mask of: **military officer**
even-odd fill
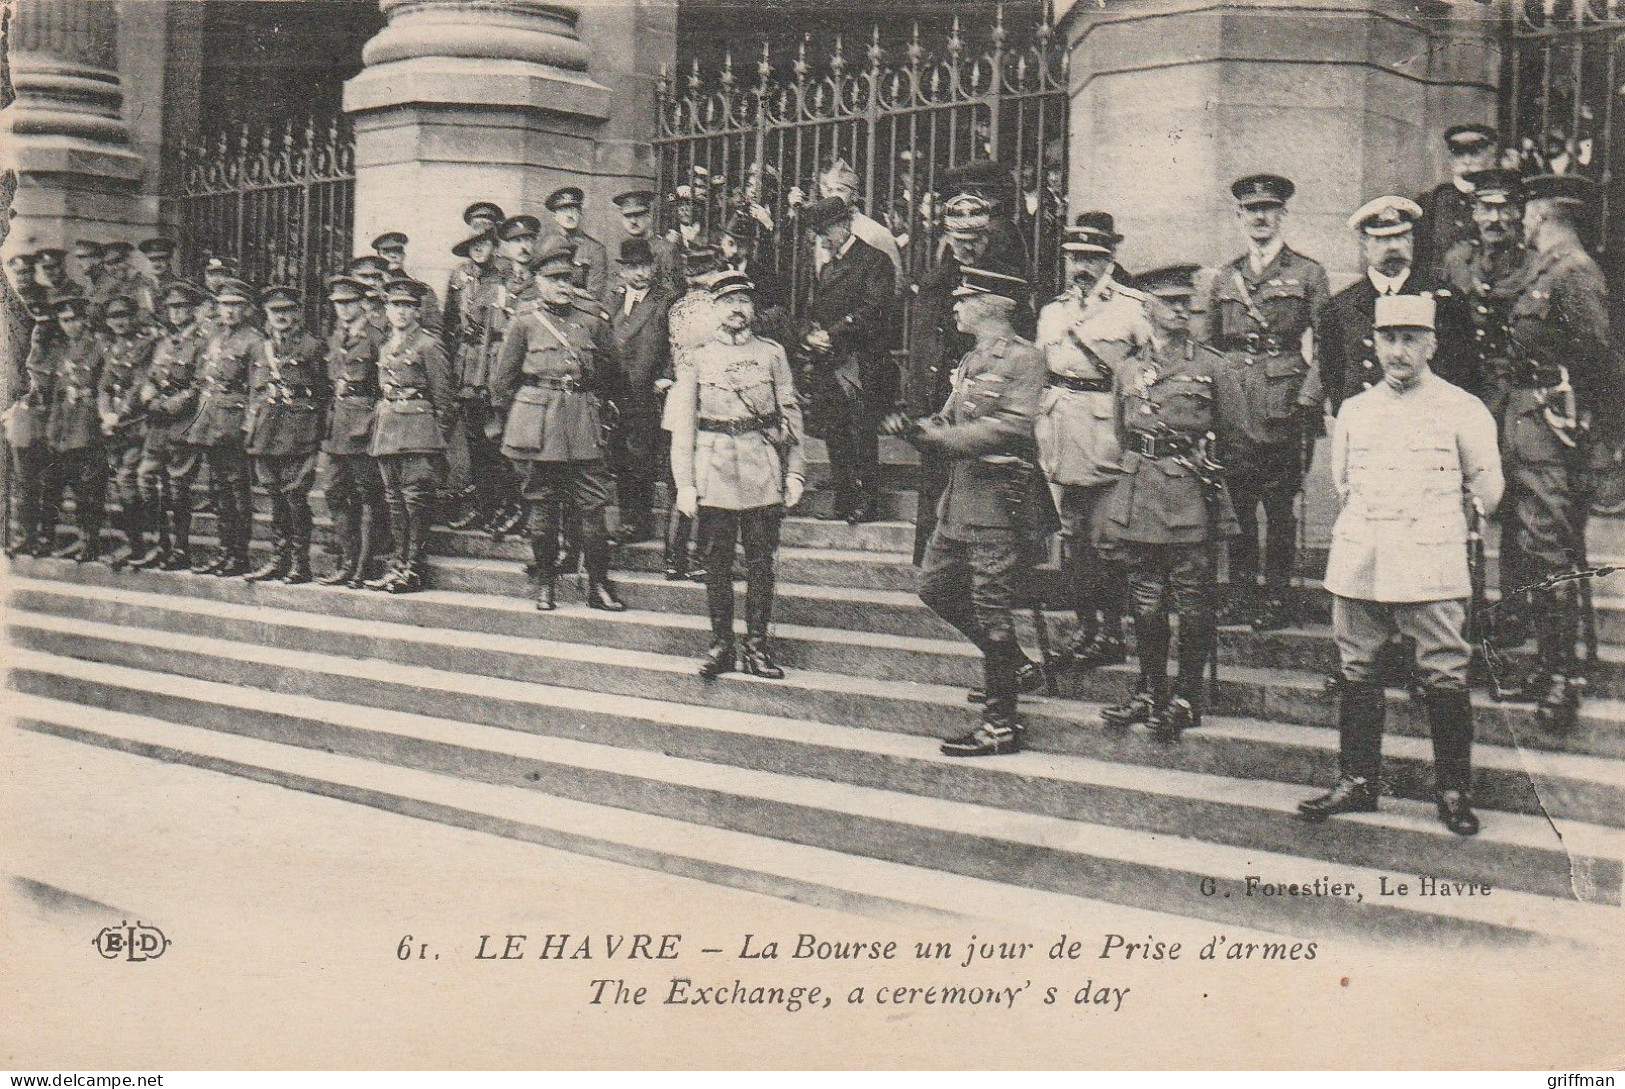
[[[73,254],[78,271],[77,280],[83,287],[86,297],[92,301],[94,314],[99,321],[99,303],[104,292],[105,272],[103,266],[105,255],[105,247],[103,243],[94,239],[82,238],[73,243]]]
[[[1025,546],[1057,528],[1038,467],[1034,428],[1046,372],[1042,353],[1014,333],[1010,317],[1031,288],[1020,278],[968,266],[963,272],[955,320],[976,342],[955,373],[949,397],[935,416],[911,422],[889,417],[887,430],[904,434],[917,445],[952,457],[952,467],[938,507],[936,526],[926,552],[920,588],[921,601],[972,641],[984,653],[983,715],[976,729],[942,742],[944,755],[969,757],[1019,752],[1021,727],[1017,704],[1023,677],[1038,673],[1017,642],[1012,616]]]
[[[552,192],[544,202],[546,209],[553,214],[558,229],[566,240],[574,245],[576,268],[575,286],[585,290],[597,305],[605,300],[610,289],[609,262],[608,251],[604,245],[581,228],[585,196],[581,187],[566,186]]]
[[[66,262],[67,251],[58,247],[45,247],[35,253],[35,274],[37,280],[46,293],[47,301],[73,294],[84,296],[88,293],[84,282],[71,277],[67,271]]]
[[[384,287],[388,279],[388,264],[380,255],[364,255],[351,261],[346,269],[346,274],[365,284],[364,308],[368,322],[381,337],[387,337],[390,327],[386,314],[386,303]]]
[[[197,318],[205,295],[186,281],[170,281],[159,298],[163,325],[156,339],[138,399],[145,411],[146,425],[137,477],[142,502],[157,530],[158,543],[144,555],[130,562],[134,569],[186,570],[190,568],[190,529],[193,511],[190,482],[197,472],[198,451],[179,439],[193,415],[197,397],[194,367],[207,335]]]
[[[274,285],[260,292],[260,304],[265,312],[266,339],[263,351],[251,361],[248,400],[244,428],[255,479],[271,498],[274,551],[268,562],[244,577],[246,581],[259,582],[279,579],[293,585],[311,581],[310,552],[312,517],[308,496],[314,481],[327,395],[323,345],[305,329],[302,317],[302,292],[290,286]]]
[[[555,587],[561,501],[569,501],[582,519],[583,550],[588,576],[587,605],[611,612],[625,609],[608,577],[609,552],[605,514],[610,485],[602,434],[602,403],[614,400],[616,375],[610,331],[597,310],[579,306],[573,287],[577,266],[574,246],[563,238],[549,239],[533,261],[537,300],[520,306],[504,335],[500,357],[492,382],[493,403],[506,418],[502,451],[524,477],[523,495],[530,507],[530,529],[537,585],[537,607],[545,612],[556,608]]]
[[[398,278],[415,279],[405,270],[406,250],[410,240],[402,231],[388,231],[374,239],[372,245],[374,252],[384,263],[383,275],[385,282]],[[419,321],[423,328],[437,335],[441,333],[443,325],[443,315],[438,296],[431,286],[425,283],[421,296]]]
[[[1203,670],[1214,644],[1213,561],[1219,542],[1237,533],[1237,522],[1224,482],[1220,458],[1235,439],[1245,412],[1238,376],[1223,355],[1194,340],[1191,330],[1196,265],[1174,265],[1143,274],[1136,279],[1154,298],[1148,309],[1157,333],[1151,358],[1119,368],[1115,418],[1125,455],[1106,507],[1103,534],[1128,572],[1139,660],[1139,683],[1126,702],[1103,709],[1103,722],[1119,727],[1144,723],[1160,738],[1170,739],[1201,723]],[[1178,674],[1170,691],[1167,668],[1172,615],[1178,615]]]
[[[1450,178],[1422,196],[1417,203],[1422,209],[1415,240],[1415,266],[1431,281],[1443,280],[1445,255],[1457,244],[1475,238],[1478,233],[1474,220],[1475,188],[1469,176],[1476,172],[1495,168],[1499,152],[1499,134],[1492,126],[1470,123],[1454,125],[1445,131],[1444,140],[1450,155]]]
[[[116,297],[124,297],[135,309],[135,327],[149,328],[154,319],[144,277],[132,264],[131,260],[136,247],[127,241],[117,240],[108,243],[104,246],[102,307],[105,315],[106,304]]]
[[[1029,253],[1025,237],[1012,215],[1009,203],[1015,184],[1011,172],[993,160],[979,159],[965,162],[951,169],[943,178],[944,192],[969,195],[981,198],[988,204],[990,219],[986,256],[995,268],[1028,269]],[[1020,311],[1015,325],[1021,331]],[[1030,309],[1026,320],[1031,321]]]
[[[12,551],[13,555],[45,556],[53,550],[60,492],[48,434],[49,417],[54,401],[54,388],[69,342],[59,325],[51,301],[46,300],[34,321],[20,379],[19,392],[3,417],[7,444],[11,448],[14,486],[17,490],[16,513],[18,532]],[[60,296],[58,302],[73,296]]]
[[[628,238],[622,241],[617,262],[622,283],[610,301],[611,328],[620,372],[621,395],[614,447],[620,529],[617,539],[621,544],[649,540],[656,536],[653,518],[653,492],[669,449],[662,451],[662,391],[656,385],[670,370],[670,343],[667,315],[673,299],[658,278],[656,256],[648,239]]]
[[[1122,239],[1109,212],[1086,212],[1067,230],[1062,243],[1069,285],[1066,291],[1040,311],[1037,344],[1047,363],[1046,387],[1035,425],[1040,462],[1061,513],[1066,567],[1078,624],[1071,658],[1081,670],[1123,662],[1126,658],[1122,636],[1123,576],[1100,546],[1105,504],[1117,479],[1123,455],[1114,418],[1114,387],[1118,372],[1135,373],[1152,360],[1154,333],[1144,293],[1114,282],[1115,253]]]
[[[1515,531],[1532,581],[1582,568],[1590,497],[1589,428],[1608,425],[1622,381],[1610,354],[1609,298],[1604,276],[1579,239],[1578,219],[1594,192],[1591,180],[1579,175],[1542,175],[1525,181],[1524,237],[1531,253],[1528,281],[1511,307],[1509,329],[1513,352],[1502,438],[1507,474],[1515,480],[1515,507],[1503,525]],[[1533,597],[1539,664],[1528,694],[1541,696],[1536,720],[1552,730],[1565,731],[1574,728],[1583,682],[1574,650],[1580,618],[1576,583],[1564,582]]]
[[[116,295],[108,300],[104,313],[106,333],[101,342],[100,376],[97,391],[97,407],[112,489],[119,507],[114,527],[125,537],[125,545],[110,560],[115,571],[146,555],[144,533],[147,521],[139,489],[138,472],[144,446],[145,412],[139,397],[153,349],[153,340],[139,324],[136,304],[126,296]]]
[[[483,316],[470,309],[467,298],[482,281],[499,279],[500,272],[495,261],[497,240],[494,227],[480,227],[452,247],[453,255],[462,259],[449,275],[443,312],[443,345],[449,357],[455,357],[463,340],[468,322],[479,322]]]
[[[739,662],[750,675],[780,680],[785,675],[773,658],[768,636],[774,589],[774,560],[782,517],[799,503],[806,483],[801,411],[783,346],[753,334],[753,284],[743,272],[723,271],[711,282],[720,324],[712,340],[697,347],[669,395],[673,406],[671,455],[678,510],[701,521],[700,536],[706,547],[707,600],[713,638],[699,674],[709,679],[735,669],[733,563],[736,540],[743,543],[746,572],[746,640]]]
[[[1298,401],[1309,367],[1303,345],[1330,296],[1325,268],[1287,246],[1281,233],[1295,185],[1283,176],[1260,174],[1239,178],[1231,187],[1249,250],[1219,270],[1206,305],[1206,328],[1197,332],[1200,339],[1224,353],[1239,370],[1247,407],[1242,435],[1230,457],[1229,484],[1241,530],[1230,552],[1231,588],[1236,619],[1251,620],[1256,630],[1268,630],[1291,624],[1293,615],[1288,599],[1295,556],[1297,524],[1293,504],[1305,471],[1305,419],[1318,425],[1319,411],[1301,409]],[[1262,504],[1267,521],[1263,566],[1266,594],[1262,607],[1253,608],[1259,570],[1258,507]]]
[[[193,571],[225,577],[245,575],[250,569],[249,551],[252,529],[252,488],[243,427],[248,395],[249,373],[255,359],[265,352],[265,337],[247,318],[255,297],[252,289],[240,280],[228,277],[214,293],[215,315],[196,365],[197,408],[181,439],[196,448],[207,465],[220,547],[214,560]],[[189,493],[190,478],[183,491]]]
[[[655,256],[655,283],[674,299],[684,291],[683,249],[679,244],[655,234],[652,214],[655,198],[654,191],[646,189],[635,189],[618,194],[612,201],[619,209],[627,239],[647,239]]]
[[[53,301],[53,311],[65,345],[52,386],[52,399],[45,432],[54,464],[52,500],[47,505],[56,509],[61,486],[73,489],[79,539],[52,555],[88,563],[101,557],[101,531],[104,523],[107,464],[97,402],[102,356],[100,338],[90,327],[90,300],[80,296],[65,296]]]
[[[141,278],[142,287],[141,304],[144,310],[152,315],[155,327],[160,327],[164,324],[161,312],[163,308],[162,297],[169,284],[183,279],[174,271],[175,243],[167,238],[156,237],[142,240],[137,247],[147,262],[148,270]]]
[[[709,341],[717,328],[716,310],[709,288],[711,277],[720,270],[721,256],[713,246],[701,245],[684,251],[684,266],[687,289],[669,308],[667,315],[670,350],[668,371],[657,383],[657,389],[667,391],[690,363],[692,350]],[[694,537],[695,519],[685,515],[673,503],[668,516],[663,560],[666,580],[672,581],[689,578],[702,582],[705,577],[703,558],[690,557],[690,547]],[[669,394],[662,410],[661,428],[671,431],[673,406]],[[670,478],[668,461],[668,487],[675,496],[675,481]]]
[[[333,571],[317,579],[320,584],[362,588],[368,578],[371,561],[388,525],[382,480],[377,463],[369,454],[379,392],[377,362],[383,338],[370,323],[366,308],[367,286],[348,276],[333,276],[327,282],[328,298],[335,311],[335,324],[326,344],[326,376],[331,399],[321,451],[327,456],[331,473],[325,492],[338,552],[338,563]]]
[[[1466,497],[1489,512],[1500,502],[1503,482],[1493,419],[1477,398],[1430,373],[1427,362],[1434,346],[1435,304],[1429,297],[1400,295],[1377,299],[1374,328],[1385,381],[1347,401],[1337,419],[1331,445],[1333,483],[1343,506],[1334,527],[1324,586],[1333,596],[1333,627],[1344,679],[1339,687],[1340,779],[1329,793],[1298,805],[1304,819],[1315,823],[1337,814],[1377,810],[1386,696],[1375,666],[1378,651],[1397,633],[1415,639],[1434,753],[1437,809],[1440,820],[1457,835],[1474,835],[1480,826],[1471,808],[1472,714],[1468,688],[1467,601],[1471,592],[1467,553]]]

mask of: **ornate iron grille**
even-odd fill
[[[973,159],[993,159],[1009,169],[1014,199],[998,213],[1015,221],[1026,241],[1037,297],[1051,298],[1061,280],[1058,236],[1066,215],[1066,60],[1046,18],[1021,45],[1012,43],[999,7],[984,48],[972,50],[957,19],[938,53],[925,48],[917,23],[895,62],[887,56],[878,24],[860,61],[848,57],[839,36],[828,60],[815,70],[803,38],[786,79],[775,79],[775,63],[765,42],[749,84],[736,74],[731,51],[711,83],[702,75],[697,57],[684,83],[662,72],[658,94],[657,187],[668,200],[677,185],[709,184],[709,197],[696,205],[701,227],[712,234],[730,210],[760,204],[775,226],[761,254],[791,286],[793,311],[804,305],[812,278],[810,252],[793,235],[793,207],[816,192],[816,176],[838,158],[857,173],[862,209],[901,239],[906,278],[915,282],[941,259],[942,238],[940,178],[949,168]],[[663,226],[672,227],[670,206],[663,213]]]
[[[185,152],[179,175],[178,220],[186,273],[198,277],[209,256],[229,256],[238,262],[243,278],[253,285],[288,284],[304,291],[306,319],[312,331],[323,327],[326,276],[341,272],[351,254],[354,207],[354,138],[342,115],[253,127],[245,125],[209,134]]]

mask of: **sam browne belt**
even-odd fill
[[[1156,435],[1146,432],[1134,431],[1129,433],[1128,440],[1125,444],[1125,450],[1137,453],[1143,457],[1154,460],[1159,458],[1179,456],[1190,452],[1196,445],[1195,439],[1189,435],[1179,434]]]
[[[774,414],[760,414],[754,416],[734,419],[698,418],[695,423],[698,430],[721,433],[736,436],[752,432],[768,431],[778,426],[781,418]]]
[[[1106,377],[1084,378],[1050,372],[1046,377],[1046,385],[1063,388],[1077,392],[1110,393],[1113,387],[1112,380]]]

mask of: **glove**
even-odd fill
[[[891,437],[898,437],[911,440],[919,433],[922,428],[921,422],[910,417],[899,411],[891,413],[882,420],[878,429],[881,434]]]
[[[668,390],[675,384],[673,379],[664,377],[657,379],[654,383],[654,390],[658,393],[664,393]]]
[[[676,507],[679,513],[687,517],[692,518],[697,516],[698,504],[697,489],[692,487],[679,487],[677,491]]]
[[[786,477],[784,503],[786,509],[795,509],[799,504],[804,494],[805,484],[803,476],[793,474]]]

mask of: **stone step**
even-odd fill
[[[455,716],[402,714],[380,717],[352,704],[309,695],[278,697],[273,711],[253,689],[31,654],[16,664],[25,684],[59,677],[65,690],[150,719],[495,785],[512,787],[930,869],[1228,923],[1234,921],[1315,937],[1346,935],[1460,945],[1538,937],[1586,945],[1617,920],[1617,907],[1535,894],[1501,885],[1491,897],[1378,898],[1379,877],[1396,871],[1341,862],[1314,866],[1365,891],[1364,898],[1322,897],[1307,901],[1246,896],[1235,875],[1301,874],[1306,860],[1295,854],[1157,834],[1088,820],[1008,808],[1008,793],[1111,792],[1079,762],[1012,759],[1002,769],[957,769],[944,759],[918,760],[897,753],[904,767],[879,772],[886,787],[805,776],[795,767],[770,770],[624,744],[604,733],[605,723],[636,719],[671,733],[684,728],[732,734],[741,750],[754,751],[765,737],[821,751],[835,767],[885,758],[866,731],[825,731],[809,738],[797,722],[682,710],[660,701],[590,698],[581,693],[529,686],[525,730],[496,729]],[[937,796],[917,790],[934,772],[1012,778],[993,790],[996,806],[969,800],[950,782],[936,782]],[[477,692],[461,675],[399,669],[394,680],[424,686],[443,682],[471,696]],[[1505,838],[1521,842],[1523,864],[1550,834],[1535,822],[1509,823]],[[1616,852],[1618,832],[1576,829],[1567,850],[1592,842]],[[1421,814],[1386,814],[1390,826],[1426,838]],[[1201,896],[1199,882],[1209,875],[1224,875],[1226,896]],[[82,723],[55,732],[93,742],[102,726]],[[358,678],[389,676],[391,667],[356,662],[351,669]],[[159,742],[147,750],[160,758],[184,758],[185,750]],[[907,793],[890,787],[907,769],[917,777]],[[1493,852],[1496,841],[1487,839],[1467,847]],[[1479,867],[1468,880],[1497,882]],[[326,663],[301,661],[288,667],[319,668]],[[1520,868],[1510,859],[1491,868]],[[57,700],[63,693],[31,691]]]
[[[522,601],[439,591],[403,597],[306,587],[253,587],[225,580],[143,575],[91,585],[14,578],[10,636],[18,647],[146,669],[184,672],[214,680],[251,682],[245,663],[186,651],[188,638],[248,645],[267,658],[252,683],[298,693],[308,681],[279,667],[280,657],[313,652],[509,681],[533,682],[635,698],[657,692],[668,701],[844,725],[861,724],[922,737],[940,737],[972,723],[959,686],[794,668],[782,683],[734,675],[709,683],[696,676],[694,655],[706,641],[701,618],[602,614],[571,606],[544,618]],[[1176,745],[1153,745],[1142,733],[1102,730],[1096,704],[1066,699],[1025,699],[1030,748],[1047,752],[1242,778],[1262,777],[1309,787],[1335,779],[1337,739],[1333,730],[1214,713]],[[1625,825],[1625,767],[1617,760],[1537,749],[1489,723],[1478,732],[1476,800],[1485,808]],[[1385,772],[1397,797],[1430,799],[1431,763],[1424,722],[1396,699]],[[584,643],[579,632],[607,638],[613,627],[689,633],[685,645],[666,652]],[[378,695],[381,706],[418,711],[415,689]],[[163,592],[165,582],[178,589],[195,582],[199,597]],[[362,687],[346,682],[347,699],[362,699]],[[647,637],[627,635],[619,640],[635,644]]]

